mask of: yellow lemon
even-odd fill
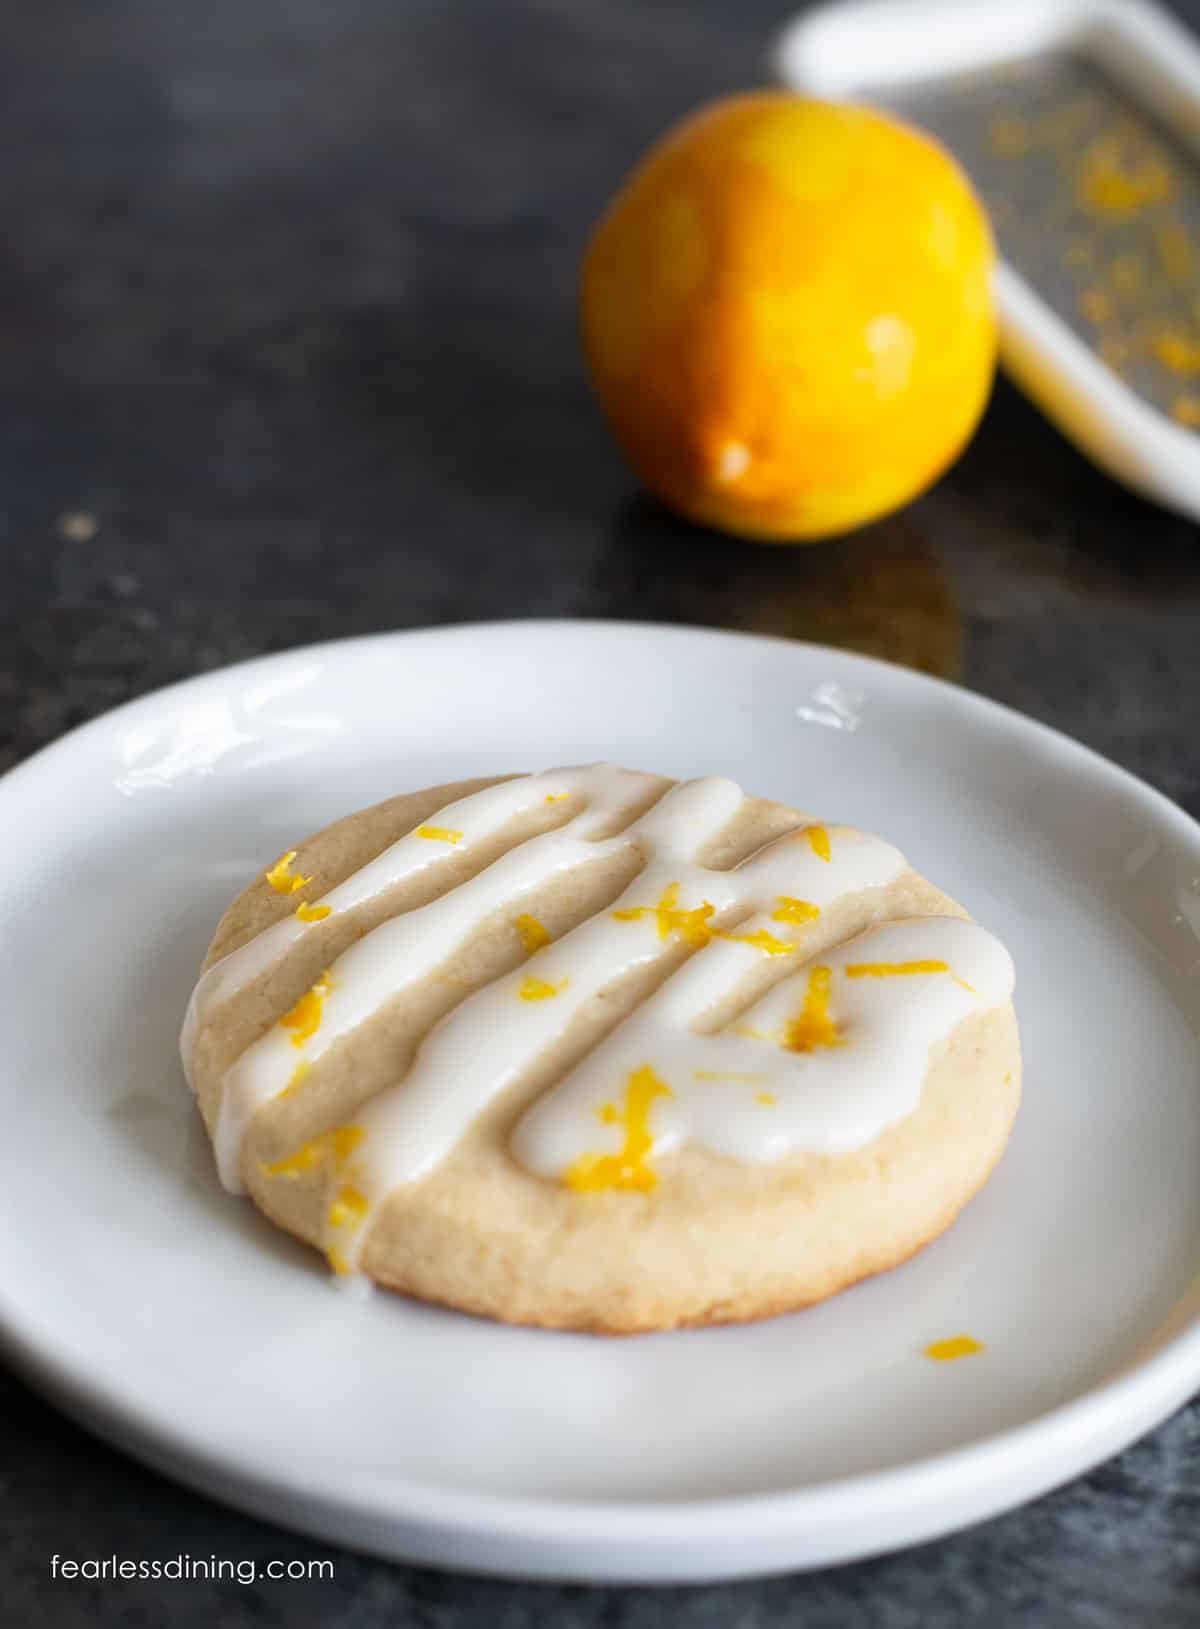
[[[718,102],[677,126],[637,166],[599,224],[585,256],[580,297],[584,337],[594,380],[618,441],[641,479],[669,505],[693,519],[748,537],[781,542],[809,540],[849,530],[909,501],[936,478],[963,447],[984,408],[994,372],[996,338],[991,286],[994,247],[985,213],[955,161],[930,138],[874,110],[760,92]]]

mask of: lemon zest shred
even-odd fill
[[[272,1163],[261,1163],[260,1167],[264,1174],[270,1176],[296,1177],[313,1168],[332,1154],[335,1169],[341,1167],[367,1135],[362,1127],[355,1125],[344,1125],[311,1139],[290,1155]]]
[[[1114,219],[1128,219],[1140,212],[1143,207],[1164,202],[1173,190],[1170,170],[1156,153],[1132,160],[1118,136],[1106,136],[1093,143],[1084,155],[1079,178],[1079,197],[1084,206],[1099,216]]]
[[[534,915],[522,914],[515,919],[514,925],[522,940],[525,951],[530,955],[552,942],[551,936],[544,926]]]
[[[789,896],[779,896],[779,905],[772,915],[771,919],[780,923],[802,925],[814,920],[820,916],[820,908],[810,902]]]
[[[431,841],[438,841],[450,844],[457,844],[463,840],[463,831],[434,825],[422,825],[416,829],[415,835],[419,838]]]
[[[309,1142],[302,1144],[294,1153],[275,1162],[265,1163],[261,1167],[265,1175],[289,1178],[298,1176],[314,1167],[320,1160],[324,1151],[320,1145],[320,1139],[314,1139]]]
[[[295,1032],[291,1037],[293,1046],[300,1048],[318,1031],[322,1020],[324,1001],[333,988],[332,975],[327,969],[318,981],[303,995],[292,1009],[279,1019],[280,1026]]]
[[[782,955],[794,953],[799,947],[794,943],[781,940],[763,928],[754,933],[742,934],[714,930],[714,936],[730,942],[744,943],[762,951],[769,955]]]
[[[810,971],[804,1002],[800,1013],[786,1024],[781,1044],[786,1050],[804,1053],[819,1049],[832,1048],[845,1044],[829,1011],[831,969],[826,966],[817,966]]]
[[[815,825],[805,829],[801,834],[802,838],[808,842],[814,854],[823,861],[827,863],[831,862],[831,845],[827,828],[822,825]]]
[[[350,1124],[335,1128],[330,1134],[335,1160],[339,1164],[345,1161],[357,1148],[367,1135],[361,1126]]]
[[[792,954],[798,946],[781,940],[763,928],[752,934],[741,934],[716,928],[709,924],[716,908],[707,901],[693,909],[683,909],[678,904],[680,884],[672,881],[663,892],[655,905],[632,907],[612,912],[615,920],[630,921],[651,917],[656,919],[659,938],[665,941],[673,932],[692,948],[702,948],[714,938],[748,944],[771,955]]]
[[[651,1066],[646,1065],[628,1074],[623,1112],[619,1112],[612,1104],[605,1105],[600,1112],[606,1123],[623,1125],[624,1131],[623,1148],[615,1155],[584,1155],[567,1170],[563,1181],[576,1192],[591,1192],[607,1189],[648,1192],[657,1185],[657,1174],[646,1160],[654,1145],[649,1126],[649,1115],[653,1102],[660,1097],[674,1097],[670,1087],[657,1076]]]
[[[325,905],[310,905],[306,902],[302,901],[297,907],[295,914],[298,919],[306,923],[311,923],[323,920],[332,914],[332,907]]]
[[[301,1060],[292,1072],[287,1085],[277,1095],[278,1101],[294,1093],[302,1083],[305,1077],[310,1071],[312,1066],[307,1060]]]
[[[331,1163],[335,1177],[346,1175],[349,1160],[366,1136],[364,1127],[346,1123],[305,1142],[290,1155],[272,1163],[260,1162],[260,1169],[265,1175],[293,1179],[327,1162]],[[370,1209],[366,1195],[351,1181],[344,1181],[338,1189],[327,1211],[327,1224],[330,1229],[358,1229]],[[350,1276],[355,1269],[339,1244],[328,1242],[325,1248],[326,1259],[337,1276]]]
[[[664,941],[676,932],[687,945],[699,948],[708,943],[715,931],[707,925],[716,908],[706,901],[690,911],[678,907],[680,884],[672,881],[663,892],[656,905],[633,907],[612,912],[614,920],[631,921],[652,917],[656,919],[659,938]]]
[[[1194,340],[1188,334],[1175,330],[1165,330],[1157,335],[1151,343],[1151,350],[1158,361],[1171,372],[1182,375],[1200,374],[1200,340]]]
[[[951,971],[946,961],[929,959],[893,963],[883,962],[871,962],[851,964],[845,967],[846,977],[853,979],[935,974]]]
[[[1113,315],[1112,303],[1107,293],[1101,289],[1093,287],[1083,291],[1079,298],[1079,309],[1083,317],[1089,322],[1098,326],[1110,321]]]
[[[329,1208],[328,1219],[330,1227],[356,1226],[367,1212],[368,1202],[365,1195],[354,1184],[346,1184],[338,1192]]]
[[[1175,222],[1164,222],[1154,230],[1155,243],[1162,268],[1171,284],[1186,286],[1194,279],[1196,257],[1194,244],[1187,231]]]
[[[519,998],[527,1003],[550,999],[556,996],[567,987],[568,982],[565,978],[556,984],[548,981],[527,976],[523,981],[518,992]]]
[[[297,850],[289,850],[265,874],[265,880],[275,892],[286,895],[297,892],[313,881],[311,876],[306,877],[292,874],[290,868],[297,855]]]
[[[924,1350],[925,1356],[937,1362],[952,1361],[981,1352],[985,1349],[983,1344],[967,1334],[960,1335],[930,1343]]]

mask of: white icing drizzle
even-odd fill
[[[971,1013],[998,1007],[1011,997],[1014,975],[1008,952],[979,925],[958,918],[925,917],[883,923],[798,967],[718,1035],[696,1034],[690,1027],[744,972],[743,946],[716,941],[689,961],[647,1002],[526,1113],[516,1129],[512,1148],[522,1163],[543,1176],[561,1176],[585,1153],[618,1153],[622,1132],[599,1118],[604,1103],[620,1102],[628,1075],[649,1064],[672,1095],[654,1100],[650,1113],[654,1158],[690,1143],[749,1162],[770,1162],[795,1153],[838,1154],[863,1146],[917,1107],[933,1044]],[[814,964],[830,970],[830,1015],[844,1043],[803,1053],[781,1044],[805,1000]],[[948,971],[850,977],[846,967],[944,962]],[[762,1104],[764,1090],[775,1102]]]
[[[581,837],[594,826],[620,816],[655,787],[667,784],[657,776],[594,764],[537,775],[520,776],[474,793],[445,807],[312,904],[329,908],[331,914],[350,912],[398,884],[443,864],[453,855],[467,853],[494,836],[513,819],[564,793],[586,796],[589,808],[573,825]],[[310,926],[291,913],[207,969],[192,992],[179,1041],[186,1075],[192,1085],[192,1056],[199,1027],[222,1005],[280,961]],[[451,843],[419,837],[417,831],[434,826],[463,833],[461,842]]]
[[[377,1095],[357,1114],[353,1163],[337,1176],[354,1184],[356,1223],[336,1229],[339,1257],[354,1265],[379,1205],[397,1187],[420,1178],[447,1156],[482,1109],[528,1070],[593,998],[684,939],[699,949],[522,1117],[512,1141],[515,1157],[539,1175],[562,1178],[584,1156],[619,1153],[624,1132],[599,1117],[606,1104],[620,1104],[630,1075],[648,1066],[670,1093],[654,1100],[648,1124],[655,1156],[691,1143],[747,1161],[773,1161],[795,1152],[833,1153],[864,1145],[917,1105],[932,1045],[969,1013],[1007,1001],[1014,980],[1008,954],[981,927],[950,917],[886,923],[816,958],[829,972],[829,1014],[844,1044],[798,1053],[781,1044],[810,987],[802,907],[789,914],[786,901],[801,901],[821,912],[845,896],[892,883],[907,869],[903,855],[881,840],[844,827],[803,829],[768,843],[731,871],[707,870],[696,859],[739,810],[743,795],[733,782],[713,778],[670,786],[658,777],[594,766],[515,778],[466,797],[428,817],[428,826],[462,834],[453,844],[408,834],[318,901],[334,912],[350,911],[402,881],[489,841],[518,815],[566,793],[583,802],[565,824],[520,842],[455,888],[376,927],[334,961],[316,1029],[297,1048],[295,1031],[277,1023],[239,1057],[224,1077],[214,1143],[222,1181],[238,1192],[241,1143],[257,1109],[289,1087],[298,1063],[311,1064],[403,990],[431,975],[496,911],[522,912],[524,900],[552,879],[600,857],[637,847],[645,866],[620,897],[513,971],[461,1000],[425,1037],[406,1076]],[[209,969],[194,992],[181,1042],[187,1065],[201,1024],[284,957],[308,925],[290,915]],[[694,1029],[764,955],[794,941],[784,977],[734,1024],[714,1035]],[[845,971],[855,963],[946,962],[950,971],[854,978]],[[554,993],[543,999],[521,999],[530,976]],[[644,814],[624,824],[657,790],[663,794]]]
[[[436,969],[496,908],[513,904],[555,875],[633,842],[642,823],[603,843],[589,834],[624,816],[664,781],[652,776],[599,765],[504,781],[448,805],[317,902],[336,912],[349,911],[399,882],[440,863],[451,853],[468,853],[522,814],[564,793],[584,796],[587,806],[567,824],[514,847],[479,874],[426,905],[393,918],[367,934],[334,962],[331,992],[324,1001],[319,1030],[299,1049],[288,1029],[276,1024],[242,1054],[224,1077],[214,1143],[219,1175],[230,1192],[243,1192],[238,1163],[244,1134],[257,1108],[286,1089],[300,1061],[311,1065],[339,1038],[373,1015],[385,1002]],[[187,1064],[199,1025],[218,1007],[281,959],[307,926],[289,915],[217,963],[203,975],[190,1004],[180,1043]],[[462,833],[454,844],[416,835],[429,827]]]
[[[395,1187],[423,1176],[446,1156],[477,1113],[521,1075],[597,993],[663,953],[665,945],[655,914],[622,921],[617,912],[654,906],[669,886],[679,884],[678,910],[715,906],[714,925],[736,920],[738,935],[765,931],[781,942],[797,933],[769,916],[785,894],[823,908],[844,894],[889,883],[906,868],[902,855],[881,840],[841,827],[830,832],[833,859],[826,863],[792,833],[769,844],[732,871],[703,870],[691,856],[729,820],[742,796],[728,781],[695,781],[677,787],[632,829],[653,858],[615,903],[537,954],[536,977],[565,988],[555,999],[526,1004],[518,995],[529,964],[475,992],[432,1028],[404,1082],[374,1099],[355,1119],[367,1134],[356,1161],[356,1183],[373,1203]],[[750,944],[715,939],[663,986],[667,991],[697,962],[714,968],[709,1005],[765,954]],[[578,1125],[577,1155],[596,1145],[591,1115]],[[678,840],[691,824],[691,841]]]

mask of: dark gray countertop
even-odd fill
[[[4,128],[0,481],[0,765],[9,764],[102,709],[180,676],[315,638],[441,621],[542,614],[670,619],[834,641],[946,674],[1071,732],[1200,814],[1200,531],[1122,492],[1087,465],[1004,383],[967,455],[918,505],[852,538],[805,551],[752,549],[686,527],[635,492],[591,404],[574,331],[574,278],[584,233],[631,160],[662,126],[700,99],[759,79],[763,40],[789,10],[785,0],[402,0],[212,0],[186,9],[139,0],[42,1],[1,18]],[[82,1434],[0,1367],[0,1621],[76,1625],[416,1624],[452,1629],[688,1624],[732,1627],[1178,1625],[1200,1624],[1200,1405],[1194,1404],[1114,1462],[1033,1506],[917,1552],[819,1575],[688,1590],[555,1589],[466,1580],[337,1554],[331,1583],[51,1583],[50,1554],[288,1558],[332,1553],[181,1490]],[[87,539],[61,517],[80,511],[99,525]]]

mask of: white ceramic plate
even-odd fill
[[[1200,828],[1155,793],[1084,749],[1003,709],[909,672],[823,648],[704,631],[563,622],[474,626],[316,647],[206,676],[129,705],[70,736],[0,782],[0,915],[10,950],[3,990],[0,1318],[8,1349],[42,1387],[86,1424],[187,1483],[282,1523],[389,1556],[509,1574],[632,1580],[702,1579],[829,1563],[922,1540],[985,1517],[1075,1475],[1154,1425],[1200,1385],[1200,1166]],[[811,1311],[752,1327],[617,1340],[510,1330],[379,1294],[361,1303],[336,1292],[318,1259],[220,1190],[176,1057],[176,1032],[194,972],[222,906],[267,861],[328,819],[396,790],[469,775],[602,758],[679,775],[722,772],[752,789],[885,833],[1004,939],[1015,954],[1026,1066],[1026,1104],[999,1172],[947,1236],[903,1268]],[[966,1331],[987,1344],[983,1354],[946,1365],[921,1356],[927,1342]]]

